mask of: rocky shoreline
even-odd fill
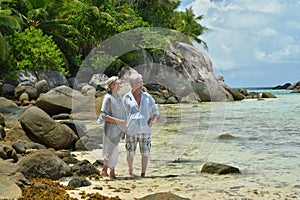
[[[73,199],[63,191],[73,188],[78,188],[91,184],[89,180],[103,180],[98,174],[103,162],[99,159],[92,163],[88,160],[81,160],[76,157],[76,153],[101,149],[102,139],[102,131],[95,122],[98,116],[104,92],[104,86],[107,76],[93,72],[84,73],[89,79],[85,82],[80,82],[80,77],[67,77],[55,71],[39,72],[21,72],[17,79],[11,79],[5,75],[1,75],[0,88],[0,188],[0,198],[15,199],[43,199],[43,197],[32,194],[41,189],[42,193],[57,192],[60,199]],[[226,85],[223,78],[214,76],[209,59],[190,46],[183,44],[177,44],[185,58],[183,62],[175,53],[170,51],[165,63],[172,63],[172,68],[183,69],[189,78],[187,85],[184,77],[169,77],[166,81],[163,71],[156,70],[158,79],[155,84],[151,83],[145,85],[145,89],[152,95],[158,104],[195,103],[210,101],[228,101],[241,100],[249,98],[277,98],[269,92],[261,93],[250,93],[245,89],[233,89]],[[66,177],[71,177],[67,187],[59,186],[56,182]],[[173,193],[162,193],[163,198],[175,198]],[[85,199],[102,198],[102,196],[90,197],[83,193],[81,198]],[[127,69],[123,68],[128,72],[120,71],[119,75],[135,70],[131,68]],[[293,90],[299,90],[299,82],[294,85]],[[149,82],[145,75],[145,83]],[[216,173],[214,171],[205,173]],[[124,84],[126,90],[126,80]],[[176,86],[186,86],[181,88]],[[161,80],[165,81],[163,85]],[[175,197],[179,199],[185,198]]]

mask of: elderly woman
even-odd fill
[[[100,175],[102,176],[109,176],[112,180],[116,178],[115,172],[115,168],[117,164],[118,160],[118,148],[120,139],[124,133],[126,123],[125,118],[125,110],[121,96],[118,93],[120,89],[120,80],[115,76],[108,79],[107,86],[107,94],[105,95],[102,103],[101,112],[97,121],[98,125],[99,123],[104,122],[103,150],[104,163],[103,168]],[[108,168],[110,169],[110,173],[108,174]]]

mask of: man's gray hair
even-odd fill
[[[144,77],[140,74],[138,73],[134,73],[130,76],[129,80],[130,86],[132,86],[134,82],[137,78],[141,78]]]

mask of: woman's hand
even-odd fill
[[[124,120],[119,120],[118,119],[117,124],[119,124],[123,126],[127,125],[126,124],[126,121]]]
[[[121,139],[124,140],[125,138],[125,132],[122,132],[121,135]]]

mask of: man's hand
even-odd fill
[[[154,124],[156,123],[157,119],[157,117],[152,118],[154,119],[149,119],[148,122],[148,126],[150,127]]]

